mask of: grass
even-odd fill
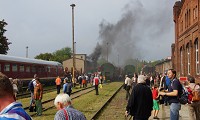
[[[56,88],[55,91],[43,94],[42,102],[43,101],[45,101],[56,97],[57,93]],[[24,108],[29,106],[30,104],[30,97],[26,98],[18,99],[17,102],[21,102]],[[73,88],[72,92],[74,92],[80,90],[81,88],[80,89],[77,85],[77,87]],[[61,88],[61,93],[63,91]]]
[[[103,88],[101,89],[99,89],[99,95],[95,95],[95,91],[91,92],[80,97],[76,99],[72,100],[72,104],[74,107],[75,108],[80,111],[85,115],[88,120],[91,119],[91,118],[101,107],[114,93],[122,84],[121,82],[113,82],[106,85],[103,85]],[[50,120],[54,119],[54,117],[57,111],[56,108],[54,108],[43,112],[43,115],[39,117],[37,116],[32,118],[35,120],[45,120],[49,119]]]

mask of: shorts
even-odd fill
[[[157,100],[153,100],[153,110],[159,110],[160,108],[159,109],[159,104]]]

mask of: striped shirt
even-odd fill
[[[20,103],[14,102],[10,104],[0,112],[0,120],[32,120],[32,119],[25,111],[22,107],[22,104]]]
[[[57,112],[54,118],[54,120],[86,120],[85,116],[79,111],[75,109],[70,105],[68,106],[67,107],[62,109],[58,111]],[[65,112],[66,110],[66,114]]]

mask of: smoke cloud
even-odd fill
[[[119,20],[115,23],[110,23],[104,19],[99,25],[99,38],[101,41],[97,46],[94,51],[90,56],[96,59],[97,61],[100,56],[106,58],[108,53],[108,61],[116,65],[118,64],[122,65],[127,64],[124,62],[130,59],[149,60],[153,60],[165,58],[170,54],[170,49],[171,43],[168,41],[173,41],[173,37],[172,33],[173,33],[172,11],[173,7],[169,5],[169,1],[152,0],[153,3],[158,3],[160,4],[145,6],[145,2],[139,1],[133,1],[126,5],[123,10],[124,12]]]

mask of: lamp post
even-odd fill
[[[28,46],[26,46],[26,58],[28,58]]]
[[[74,10],[75,4],[71,4],[70,6],[72,7],[72,45],[73,59],[73,67],[72,80],[74,83],[75,73],[75,57],[74,44]]]

